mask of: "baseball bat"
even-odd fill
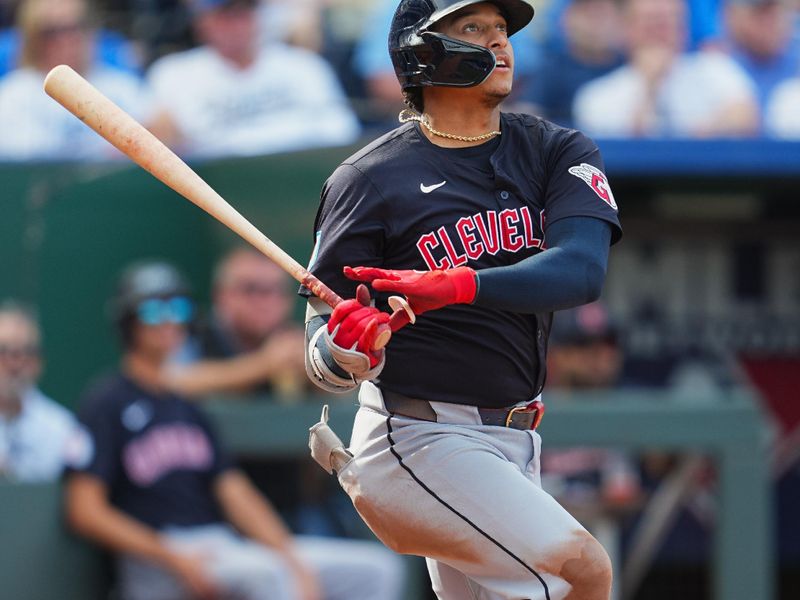
[[[155,136],[67,65],[58,65],[49,72],[44,83],[45,92],[79,119],[137,164],[162,182],[228,227],[273,261],[325,303],[335,308],[343,299],[261,232],[225,200],[206,182],[181,159]],[[376,337],[375,350],[384,347],[391,337],[391,329],[384,324]]]

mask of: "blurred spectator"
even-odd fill
[[[623,355],[619,342],[618,332],[605,305],[598,301],[569,310],[560,311],[555,314],[551,333],[552,341],[552,354],[548,363],[548,382],[559,388],[559,392],[579,392],[587,390],[611,389],[619,384],[622,371]]]
[[[205,417],[197,407],[163,388],[160,375],[165,362],[185,338],[192,307],[183,278],[170,264],[155,262],[133,266],[123,273],[112,308],[125,346],[120,369],[91,388],[79,416],[85,429],[84,456],[75,460],[68,475],[65,494],[67,519],[74,530],[118,554],[118,596],[123,600],[184,597],[289,600],[384,600],[397,599],[401,576],[398,559],[375,542],[292,537],[270,505],[228,458]]]
[[[323,5],[328,0],[260,0],[259,15],[262,22],[261,26],[265,40],[279,41],[292,45],[302,47],[318,53],[322,48],[323,42]]]
[[[174,145],[183,154],[199,157],[264,154],[351,143],[359,135],[359,125],[349,106],[334,72],[322,58],[311,52],[277,43],[261,44],[256,0],[191,0],[196,34],[205,45],[194,49],[165,57],[153,64],[148,74],[159,104],[171,118],[175,130]]]
[[[564,398],[587,391],[600,392],[615,389],[620,383],[623,361],[623,354],[618,341],[618,335],[605,306],[598,301],[590,304],[555,313],[548,353],[548,383]],[[591,518],[603,513],[629,509],[639,498],[638,477],[634,466],[623,453],[602,449],[576,448],[562,451],[544,451],[542,457],[542,478],[544,487],[561,502],[575,509],[577,515]]]
[[[759,118],[753,84],[732,59],[718,52],[684,52],[687,41],[685,0],[624,0],[623,10],[627,41],[627,64],[607,75],[585,85],[577,92],[574,108],[575,125],[590,135],[602,137],[662,136],[699,138],[754,135],[757,130]]]
[[[183,394],[204,399],[213,394],[250,394],[283,402],[292,402],[311,392],[319,393],[304,371],[304,328],[291,320],[297,286],[281,268],[262,254],[249,247],[241,246],[230,251],[220,259],[214,270],[211,314],[194,327],[194,334],[166,371],[166,385]],[[279,509],[290,518],[296,531],[318,535],[341,535],[351,530],[351,504],[338,486],[330,486],[331,479],[308,457],[277,460],[247,460],[241,463],[261,490],[270,490],[272,481],[279,478],[282,482],[280,490],[272,495]],[[347,504],[338,502],[343,497]]]
[[[142,70],[142,59],[136,45],[117,32],[105,29],[97,29],[94,33],[92,44],[93,61],[110,68],[128,72],[139,77]],[[21,62],[22,41],[20,32],[16,29],[0,30],[0,78],[17,68]]]
[[[778,138],[800,140],[800,76],[788,80],[777,86],[767,106],[765,120],[765,125],[767,133]]]
[[[109,144],[45,94],[42,89],[45,76],[56,65],[67,64],[80,73],[111,99],[141,122],[154,125],[152,104],[140,81],[129,73],[94,63],[92,39],[95,33],[86,0],[22,0],[18,13],[18,27],[22,37],[21,67],[13,71],[0,81],[0,159],[24,160],[39,159],[55,160],[66,159],[70,160],[107,158],[121,155]]]
[[[200,395],[215,393],[250,393],[292,395],[308,382],[304,369],[303,328],[291,321],[292,311],[296,297],[285,272],[262,254],[249,248],[241,247],[226,254],[219,262],[215,270],[213,285],[213,309],[209,319],[200,323],[189,345],[169,371],[170,385],[185,394]]]
[[[141,65],[149,65],[157,58],[169,53],[187,49],[192,46],[191,21],[185,0],[94,0],[94,4],[103,16],[104,25],[114,31],[119,32],[135,40]]]
[[[760,107],[763,113],[768,99],[777,85],[783,81],[797,74],[800,69],[800,44],[794,36],[796,28],[797,7],[793,0],[726,0],[725,12],[728,38],[728,52],[747,73],[755,83]]]
[[[690,48],[695,49],[713,47],[719,43],[721,32],[721,9],[720,4],[725,0],[687,0],[688,11],[686,22]],[[545,26],[551,32],[550,36],[555,38],[556,42],[563,44],[564,32],[560,25],[563,21],[563,13],[574,0],[551,0],[542,7],[537,6],[537,16],[544,12]],[[620,5],[620,0],[616,2]]]
[[[56,480],[60,475],[66,460],[70,440],[75,430],[75,421],[70,412],[44,395],[36,386],[42,368],[40,331],[37,322],[29,312],[17,304],[7,301],[0,305],[0,477],[22,482],[39,482]]]
[[[534,73],[530,92],[522,99],[532,102],[540,115],[563,126],[571,126],[573,98],[578,88],[585,83],[606,74],[621,65],[623,60],[622,49],[621,18],[617,0],[572,0],[562,12],[560,29],[563,33],[563,39],[559,35],[560,43],[552,39],[545,47],[539,69]]]

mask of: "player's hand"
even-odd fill
[[[200,600],[215,600],[220,598],[220,591],[207,573],[204,556],[200,554],[189,554],[173,553],[168,562],[169,568],[190,592],[193,598]]]
[[[327,325],[330,350],[336,361],[341,367],[358,378],[362,378],[382,363],[385,353],[383,349],[374,350],[380,326],[388,324],[390,316],[370,305],[370,297],[368,289],[363,285],[359,285],[356,298],[343,301],[335,308]]]
[[[293,573],[297,587],[300,600],[323,600],[323,596],[322,589],[316,573],[306,565],[299,561],[295,560],[290,562],[290,567]]]
[[[467,266],[448,270],[419,271],[409,270],[389,270],[372,267],[344,267],[344,274],[350,279],[370,283],[375,290],[380,291],[402,293],[407,297],[411,309],[417,315],[449,305],[463,303],[472,303],[477,292],[477,276],[475,271]]]
[[[256,352],[263,363],[263,368],[265,375],[272,379],[284,377],[305,376],[303,359],[304,349],[304,336],[301,329],[290,328],[271,334]]]

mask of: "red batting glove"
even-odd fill
[[[366,286],[360,284],[355,298],[343,301],[336,306],[327,325],[327,330],[336,345],[348,350],[355,350],[366,355],[369,359],[371,369],[378,365],[383,355],[383,350],[373,350],[380,325],[389,323],[390,315],[370,306],[370,297]]]
[[[414,313],[419,314],[453,304],[472,303],[477,292],[477,273],[469,267],[459,267],[454,269],[426,271],[402,270],[389,270],[371,267],[344,267],[344,274],[350,279],[370,283],[375,290],[405,294]]]

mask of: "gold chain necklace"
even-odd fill
[[[476,136],[463,136],[439,131],[435,129],[430,125],[429,118],[425,114],[420,115],[405,108],[399,115],[399,122],[404,123],[415,121],[421,123],[429,132],[436,136],[449,139],[465,142],[476,142],[485,140],[497,136],[501,135],[501,131],[495,130]]]

